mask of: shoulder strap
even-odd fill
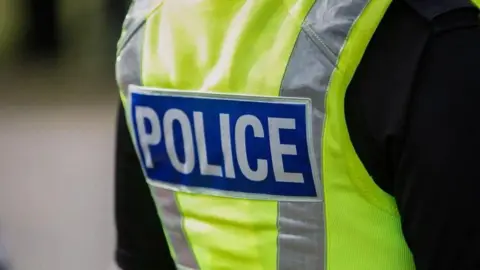
[[[454,10],[466,8],[479,9],[471,0],[402,0],[404,1],[423,17],[429,21],[431,21],[440,15],[447,13]]]
[[[130,5],[129,9],[124,21],[120,38],[117,48],[117,54],[121,51],[129,40],[139,29],[145,22],[150,13],[161,4],[163,0],[133,0]]]

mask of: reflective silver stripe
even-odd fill
[[[155,8],[161,4],[163,0],[133,0],[130,7],[123,24],[122,34],[118,43],[118,52],[122,51],[124,46],[129,42],[129,40],[135,33],[144,24],[149,13],[153,11]]]
[[[125,97],[128,97],[128,85],[142,85],[141,64],[142,50],[145,32],[145,23],[147,15],[155,8],[161,4],[161,0],[138,0],[133,2],[131,6],[124,24],[124,32],[119,42],[119,49],[117,54],[116,69],[116,79],[119,87]],[[175,199],[175,192],[155,187],[149,185],[153,197],[156,203],[159,213],[162,213],[163,218],[161,220],[166,234],[175,253],[177,268],[181,270],[190,270],[199,269],[195,257],[183,231],[182,218],[180,211]],[[129,123],[131,119],[126,119]]]
[[[119,88],[126,97],[129,84],[141,85],[141,54],[145,32],[144,25],[146,21],[146,17],[158,6],[161,4],[162,0],[135,0],[131,5],[124,21],[122,36],[119,41],[116,64],[116,78]]]
[[[301,269],[310,270],[323,270],[325,259],[325,244],[324,211],[323,202],[292,202],[279,202],[278,225],[278,270],[285,270]]]
[[[259,200],[282,201],[286,201],[290,202],[294,201],[303,202],[309,202],[323,200],[323,191],[319,189],[319,198],[315,197],[305,197],[283,196],[278,196],[266,194],[257,194],[240,192],[230,191],[216,190],[211,188],[193,187],[182,185],[176,185],[164,182],[159,181],[154,179],[147,179],[148,183],[153,187],[171,190],[171,191],[195,194],[201,194],[213,196],[244,199],[251,200]],[[318,186],[317,182],[315,186]]]
[[[123,95],[127,98],[128,85],[133,84],[137,85],[141,85],[141,52],[146,28],[142,27],[135,31],[136,34],[132,36],[119,53],[117,57],[116,70],[116,78],[118,86]]]
[[[313,140],[318,168],[322,168],[322,138],[325,113],[325,100],[331,76],[338,61],[338,57],[345,43],[348,33],[368,2],[368,0],[317,0],[307,16],[295,45],[282,82],[280,96],[307,97],[312,100],[313,118],[312,130],[314,135]],[[291,270],[295,269],[314,270],[326,270],[326,237],[324,200],[320,202],[279,202],[278,225],[279,232],[278,241],[278,270]]]
[[[199,269],[198,265],[187,239],[184,231],[183,230],[183,217],[179,210],[176,199],[175,192],[170,190],[156,187],[150,185],[152,194],[153,194],[159,213],[161,213],[164,230],[168,235],[171,245],[175,252],[177,267],[179,269]]]

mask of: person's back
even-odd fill
[[[404,133],[404,115],[417,76],[416,72],[437,17],[460,10],[475,17],[478,12],[469,2],[431,6],[431,2],[417,2],[411,7],[404,2],[376,1],[228,1],[166,1],[138,2],[132,8],[120,46],[116,73],[128,122],[120,117],[117,159],[117,224],[119,231],[118,263],[126,270],[165,268],[170,260],[165,252],[167,242],[178,269],[400,269],[415,269],[414,258],[418,269],[431,269],[422,250],[410,236],[414,229],[406,227],[405,218],[413,212],[431,213],[430,209],[411,209],[404,203],[418,205],[417,201],[405,200],[410,191],[389,169],[400,164],[396,159],[392,165],[389,159],[397,156],[380,148],[390,134]],[[165,239],[148,191],[135,156],[126,123],[128,123],[166,235]],[[447,27],[478,27],[478,22],[467,19],[465,25],[447,21]],[[368,138],[377,126],[387,133],[386,138]],[[386,117],[373,124],[370,107]],[[390,87],[391,96],[385,98],[378,89]],[[390,72],[385,66],[399,67]],[[391,125],[382,126],[387,118]],[[389,59],[394,62],[382,64]]]

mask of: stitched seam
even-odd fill
[[[327,58],[333,66],[337,67],[337,61],[338,57],[330,48],[320,37],[310,25],[307,21],[302,25],[302,31],[304,31],[311,41],[315,44],[317,48],[327,56]]]

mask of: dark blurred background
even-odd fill
[[[5,247],[6,255],[14,270],[107,270],[112,266],[114,241],[113,210],[113,162],[115,113],[118,100],[114,74],[115,54],[116,45],[129,1],[125,0],[0,0],[0,244]]]

